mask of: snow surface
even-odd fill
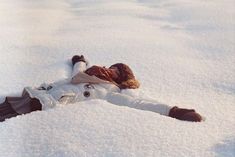
[[[51,82],[69,77],[71,72],[71,64],[68,60],[75,54],[83,54],[89,59],[91,64],[103,65],[107,66],[119,62],[127,63],[131,66],[141,83],[141,88],[137,90],[127,90],[123,92],[137,97],[155,99],[161,102],[182,107],[193,108],[206,117],[206,121],[202,123],[193,123],[180,121],[151,112],[138,110],[114,105],[102,100],[92,100],[55,108],[47,111],[36,112],[10,119],[0,124],[0,157],[74,157],[83,156],[128,157],[132,156],[173,157],[235,157],[235,151],[235,39],[234,0],[199,0],[195,1],[181,0],[48,0],[37,1],[29,0],[1,0],[0,7],[0,101],[3,102],[5,95],[20,95],[23,87],[28,86],[37,86],[44,82]]]

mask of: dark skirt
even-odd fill
[[[1,104],[0,105],[0,122],[1,122],[8,118],[14,117],[18,115],[29,113],[34,111],[41,110],[42,106],[39,100],[35,98],[31,98],[27,91],[25,90],[24,90],[21,97],[6,97],[5,101]]]

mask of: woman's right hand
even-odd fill
[[[81,55],[74,55],[72,58],[72,64],[75,65],[76,63],[81,61],[87,63],[83,55],[79,56]]]

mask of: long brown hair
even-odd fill
[[[140,84],[138,80],[134,79],[130,79],[126,81],[125,81],[120,84],[119,83],[119,88],[122,89],[136,89],[140,87]]]
[[[118,85],[120,88],[121,89],[134,89],[139,88],[140,84],[138,80],[137,81],[134,75],[134,74],[129,66],[125,64],[121,63],[116,63],[118,64],[115,64],[109,67],[112,68],[116,67],[118,70],[120,74],[120,76],[115,81]]]

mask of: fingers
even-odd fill
[[[75,65],[76,63],[81,61],[86,63],[86,61],[83,55],[79,56],[81,55],[74,55],[72,58],[72,64]]]

